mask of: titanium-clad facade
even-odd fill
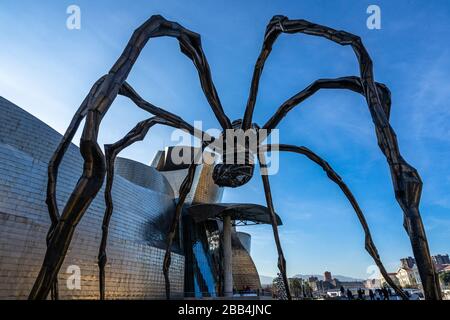
[[[61,138],[60,134],[30,114],[0,96],[0,299],[26,299],[37,276],[46,251],[46,238],[50,221],[45,201],[47,182],[47,165]],[[180,185],[187,173],[187,168],[159,168],[158,164],[166,152],[159,152],[151,167],[126,158],[117,158],[115,167],[116,173],[112,191],[114,206],[107,246],[108,262],[106,266],[106,299],[156,299],[165,298],[164,278],[162,268],[167,233],[174,211]],[[173,249],[170,273],[172,296],[180,298],[184,296],[216,296],[220,294],[223,276],[221,262],[221,221],[213,221],[197,224],[183,218],[178,239]],[[101,226],[105,208],[103,187],[79,223],[58,277],[60,299],[99,299],[97,258],[101,235]],[[71,143],[60,167],[57,186],[57,200],[60,207],[64,205],[78,180],[82,169],[83,161],[77,146]],[[213,165],[198,165],[191,193],[187,196],[186,207],[196,203],[216,203],[222,201],[223,189],[214,184],[212,177]],[[243,248],[236,235],[232,244],[236,261],[233,265],[237,289],[244,285],[256,289],[260,288],[257,272],[249,253],[244,248],[249,246],[250,238],[246,238]],[[69,278],[78,267],[80,271],[80,288],[71,288],[67,285]]]
[[[47,163],[60,140],[61,135],[28,113],[0,97],[0,299],[23,299],[27,297],[41,265],[45,252],[45,240],[50,222],[45,201],[47,178]],[[114,212],[112,217],[107,249],[108,261],[106,268],[106,297],[128,299],[159,298],[165,297],[162,265],[165,237],[174,207],[173,191],[165,177],[152,168],[125,160],[118,159],[118,166],[127,178],[133,177],[132,173],[125,174],[127,165],[131,171],[141,169],[141,173],[134,176],[146,176],[139,185],[117,175],[113,188]],[[99,295],[97,257],[101,234],[101,225],[105,208],[102,189],[87,211],[77,228],[67,256],[59,274],[60,299],[97,299]],[[62,163],[58,176],[57,197],[58,205],[63,206],[79,177],[83,163],[77,147],[71,144]],[[176,247],[172,258],[171,275],[172,288],[174,295],[182,295],[184,283],[184,255]],[[66,271],[70,265],[79,266],[81,273],[81,290],[68,290],[66,281],[69,275]]]

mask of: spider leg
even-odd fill
[[[180,117],[154,105],[146,101],[126,82],[125,82],[118,94],[125,96],[129,98],[140,108],[154,115],[173,123],[177,124],[178,128],[183,129],[191,133],[194,137],[202,139],[204,141],[214,141],[214,137],[212,137],[206,133],[199,131]]]
[[[110,72],[114,73],[123,74],[127,76],[144,46],[150,38],[165,36],[174,37],[179,41],[181,52],[191,59],[198,72],[200,83],[205,96],[222,128],[225,129],[231,128],[231,122],[225,113],[222,106],[212,79],[211,73],[207,59],[202,48],[200,35],[185,28],[178,23],[169,21],[158,15],[154,15],[139,28],[134,32],[127,46],[120,57],[112,68]]]
[[[66,151],[78,129],[81,122],[85,117],[89,106],[89,100],[96,92],[101,83],[105,80],[105,77],[101,77],[94,85],[74,116],[61,141],[49,162],[48,167],[48,178],[46,202],[48,209],[52,225],[47,238],[50,238],[51,232],[57,224],[60,217],[56,199],[56,188],[59,166]]]
[[[51,300],[57,300],[59,299],[58,282],[57,276],[54,281],[50,292],[51,298]]]
[[[57,148],[49,164],[49,176],[46,201],[48,206],[51,222],[47,239],[47,250],[41,268],[30,293],[29,299],[45,299],[53,286],[55,289],[54,281],[63,262],[72,238],[76,226],[97,194],[102,185],[106,170],[104,156],[97,142],[98,131],[101,121],[118,95],[142,50],[151,38],[165,36],[174,37],[179,41],[181,51],[192,60],[198,72],[202,89],[213,111],[221,125],[224,129],[231,128],[231,124],[224,112],[213,83],[209,67],[201,45],[200,36],[177,23],[166,20],[161,16],[155,14],[134,32],[122,54],[108,73],[96,82],[73,118],[69,127]],[[61,216],[59,216],[55,194],[58,169],[61,161],[83,118],[86,120],[80,144],[80,152],[84,159],[83,173],[64,208]]]
[[[402,156],[400,152],[396,135],[389,122],[389,118],[380,95],[380,86],[375,85],[372,61],[360,37],[344,31],[340,31],[324,26],[312,23],[305,20],[291,20],[283,16],[274,16],[267,26],[262,50],[255,66],[249,97],[242,126],[244,130],[250,128],[255,104],[259,81],[265,62],[271,51],[275,41],[281,33],[293,34],[298,33],[322,37],[343,46],[351,46],[357,58],[360,70],[361,93],[365,96],[375,129],[379,147],[385,156],[390,168],[396,199],[402,209],[404,216],[404,226],[409,237],[418,268],[426,298],[433,300],[442,300],[439,281],[431,256],[425,231],[419,209],[420,198],[423,184],[417,170],[408,163]]]
[[[165,279],[166,293],[166,298],[170,300],[170,287],[169,270],[171,262],[171,249],[181,214],[184,203],[187,195],[190,191],[192,186],[193,178],[195,174],[196,165],[191,165],[187,175],[180,188],[179,195],[179,199],[176,208],[175,213],[168,236],[168,242],[165,255],[163,269]],[[136,92],[128,83],[124,83],[124,85],[119,93],[120,94],[128,97],[139,107],[153,114],[168,120],[176,122],[181,128],[190,132],[193,136],[198,137],[196,130],[189,124],[184,121],[179,117],[167,111],[155,106],[141,98]],[[214,141],[214,137],[209,136],[207,133],[201,132],[203,141],[212,143]],[[99,278],[104,282],[104,276]],[[101,267],[101,272],[103,272]]]
[[[51,225],[47,234],[46,241],[48,247],[51,238],[60,218],[59,212],[56,199],[56,186],[59,166],[63,157],[75,134],[78,129],[81,122],[85,117],[86,115],[88,103],[88,98],[86,98],[79,108],[74,116],[61,141],[49,162],[48,167],[48,179],[46,195],[46,202],[50,218]],[[58,280],[56,276],[51,289],[51,300],[58,300]],[[104,76],[96,82],[92,88],[89,96],[96,92],[100,84],[104,81]]]
[[[275,113],[266,123],[263,127],[263,129],[271,130],[277,127],[278,125],[285,116],[298,105],[313,95],[320,90],[325,89],[346,89],[363,95],[363,89],[361,83],[360,78],[353,76],[348,76],[334,79],[320,79],[315,81],[307,87],[287,100],[279,107]],[[382,103],[383,109],[388,119],[389,119],[391,103],[391,97],[389,89],[384,84],[376,83],[377,89]]]
[[[265,145],[261,147],[261,152],[270,152],[272,149],[281,151],[297,153],[304,155],[323,169],[326,173],[329,179],[336,183],[345,195],[352,206],[365,233],[365,249],[373,259],[387,283],[404,299],[407,300],[408,298],[404,292],[395,283],[389,276],[382,262],[377,249],[372,238],[368,224],[364,215],[359,205],[351,191],[342,179],[325,160],[307,148],[306,147],[281,144],[279,145]]]
[[[190,166],[187,174],[180,187],[179,194],[179,198],[176,207],[175,213],[172,220],[168,235],[166,250],[163,263],[163,272],[165,280],[166,299],[170,300],[171,296],[170,280],[169,275],[170,268],[171,262],[171,252],[173,241],[175,238],[184,203],[192,187],[197,166],[198,158],[202,153],[198,151],[194,157],[194,161]],[[209,142],[203,142],[202,151],[211,143]]]
[[[163,263],[163,272],[165,280],[166,298],[168,301],[171,297],[171,291],[170,285],[169,270],[171,263],[171,250],[174,238],[175,238],[177,231],[178,224],[180,219],[183,207],[185,201],[187,196],[191,189],[197,165],[195,164],[191,164],[188,170],[188,174],[183,181],[179,193],[179,198],[176,207],[175,214],[172,220],[168,235],[166,250]]]
[[[105,300],[105,266],[107,262],[106,247],[110,221],[113,211],[112,188],[114,177],[114,166],[117,155],[123,150],[136,142],[141,141],[145,138],[150,128],[157,124],[171,126],[175,128],[179,128],[179,124],[165,120],[159,117],[153,117],[137,124],[125,137],[113,144],[105,145],[106,171],[106,185],[104,194],[106,207],[102,225],[102,237],[98,257],[99,274],[100,284],[100,299]]]
[[[81,218],[82,214],[72,214],[85,211],[102,185],[105,172],[105,163],[104,156],[96,140],[100,122],[100,118],[96,112],[92,111],[88,111],[86,118],[86,125],[80,143],[80,151],[84,161],[83,173],[79,180],[64,209],[61,216],[53,230],[52,236],[48,241],[47,251],[42,266],[29,297],[31,299],[45,299],[50,291],[59,270],[63,262],[65,254],[67,251],[76,226]]]
[[[268,175],[262,172],[261,175],[263,183],[266,200],[267,205],[270,213],[270,219],[273,231],[275,242],[277,248],[278,258],[278,267],[282,276],[287,298],[290,300],[292,299],[289,286],[289,282],[287,277],[286,266],[286,261],[283,252],[279,235],[277,221],[272,198],[269,180]],[[262,152],[258,152],[258,160],[261,168],[263,168],[265,163],[265,157]]]

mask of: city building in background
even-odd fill
[[[434,264],[439,265],[450,265],[450,259],[448,254],[443,255],[440,254],[432,256],[432,261],[433,259]]]
[[[324,281],[328,282],[332,282],[333,280],[331,273],[332,272],[326,271],[324,273]]]
[[[407,288],[422,289],[422,285],[418,269],[416,263],[415,259],[411,257],[400,258],[400,265],[396,273],[390,273],[392,280],[395,274],[395,280],[400,284],[402,288]],[[438,273],[438,275],[440,278],[443,273],[450,271],[450,262],[448,254],[438,254],[432,256],[434,267]],[[381,285],[386,285],[382,278],[380,278]],[[442,289],[445,285],[441,283]]]
[[[371,278],[373,279],[369,279],[365,280],[364,285],[365,288],[370,289],[377,289],[381,288],[381,280],[377,278]]]
[[[396,272],[387,273],[389,274],[387,275],[392,279],[394,283],[400,286],[400,283]],[[389,286],[385,279],[382,277],[380,277],[380,281],[381,287],[387,287]]]
[[[418,288],[418,284],[419,282],[417,281],[416,274],[418,274],[417,267],[414,266],[413,268],[399,268],[396,274],[399,283],[402,288]]]
[[[400,259],[400,263],[402,268],[412,268],[415,264],[416,263],[414,258],[410,257],[405,257],[407,258],[402,258]]]

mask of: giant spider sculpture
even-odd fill
[[[390,168],[396,198],[404,214],[404,226],[410,238],[425,293],[426,299],[441,299],[437,277],[430,256],[427,240],[418,207],[422,188],[422,182],[416,170],[404,160],[400,153],[395,133],[389,123],[391,101],[389,89],[384,85],[374,81],[372,61],[360,38],[352,34],[302,20],[291,20],[283,16],[273,16],[267,27],[261,52],[255,66],[248,100],[243,119],[232,123],[225,114],[213,83],[209,67],[201,45],[200,36],[175,22],[168,21],[161,16],[154,15],[135,31],[122,54],[109,72],[95,83],[76,113],[48,165],[47,207],[52,221],[47,237],[47,251],[40,271],[29,296],[30,299],[45,299],[50,292],[53,299],[58,297],[57,275],[69,247],[75,228],[102,186],[106,174],[105,202],[106,209],[102,227],[103,232],[98,258],[101,300],[105,298],[105,282],[106,246],[109,222],[113,211],[111,192],[114,175],[114,161],[120,151],[145,137],[151,127],[159,124],[185,130],[194,135],[199,136],[193,127],[179,117],[146,101],[137,94],[126,80],[141,51],[150,38],[166,36],[177,38],[182,52],[191,59],[197,69],[202,89],[213,111],[223,130],[253,130],[258,135],[262,128],[270,133],[292,109],[321,89],[348,89],[365,97],[374,124],[379,147],[385,156]],[[344,46],[351,46],[356,55],[360,69],[360,75],[318,80],[283,103],[269,120],[260,128],[252,120],[261,73],[275,41],[281,33],[300,33],[322,37]],[[362,211],[350,190],[328,163],[307,148],[290,145],[265,145],[259,144],[256,151],[247,150],[244,163],[230,163],[225,160],[238,157],[237,150],[223,154],[223,161],[215,166],[213,177],[216,184],[223,187],[240,187],[252,178],[254,167],[253,159],[256,152],[262,169],[265,164],[264,153],[277,150],[297,153],[305,156],[323,168],[329,178],[339,186],[351,204],[365,232],[365,247],[389,284],[401,296],[406,299],[405,295],[387,274],[378,254]],[[97,142],[99,127],[103,118],[118,95],[126,96],[140,108],[154,116],[141,122],[122,139],[113,144],[104,145],[104,154]],[[55,196],[58,169],[64,155],[83,119],[85,123],[80,142],[80,151],[84,161],[83,172],[60,215]],[[180,188],[179,197],[167,240],[167,249],[163,264],[163,271],[166,283],[166,296],[170,298],[169,268],[171,261],[171,250],[185,199],[191,188],[197,164],[195,160],[189,167],[188,172]],[[278,254],[278,266],[285,285],[287,297],[290,298],[285,259],[280,242],[268,176],[261,174]],[[202,132],[202,150],[208,147],[215,139]]]

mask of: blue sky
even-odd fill
[[[0,0],[0,95],[19,105],[63,133],[72,116],[94,82],[110,68],[122,51],[133,30],[153,14],[160,14],[201,34],[203,46],[224,108],[231,120],[242,117],[248,94],[253,67],[260,50],[266,24],[274,14],[283,14],[293,18],[302,18],[360,35],[374,61],[376,81],[387,83],[393,94],[391,122],[397,133],[400,147],[405,158],[418,169],[424,182],[421,209],[432,253],[450,253],[450,107],[450,43],[447,38],[450,27],[450,5],[448,1],[244,1],[16,1]],[[369,113],[362,97],[349,92],[333,90],[317,94],[289,115],[280,125],[280,140],[285,143],[307,146],[329,161],[351,188],[365,213],[381,256],[388,269],[394,271],[401,257],[411,255],[410,243],[402,226],[402,213],[394,198],[388,166],[378,147]],[[280,231],[290,275],[318,273],[329,270],[335,273],[365,278],[367,268],[374,263],[364,250],[362,231],[350,205],[337,187],[327,179],[321,169],[297,155],[281,155],[280,173],[271,178],[276,210],[285,222]],[[282,102],[318,78],[358,75],[358,67],[352,51],[321,39],[299,35],[282,35],[276,44],[263,72],[254,121],[264,123]],[[218,128],[217,123],[201,91],[195,68],[180,52],[176,40],[164,38],[149,41],[128,80],[142,96],[153,103],[178,114],[188,121],[202,120],[204,128]],[[139,121],[149,116],[124,99],[119,97],[102,123],[100,138],[101,144],[118,140]],[[252,254],[261,275],[276,275],[277,257],[270,226],[253,226],[242,229],[253,235]],[[126,150],[122,155],[148,164],[156,151],[171,143],[169,129],[157,128],[151,132],[147,140]],[[236,190],[226,190],[224,201],[265,203],[260,178],[256,175],[248,185]],[[66,25],[66,7],[72,3],[81,7],[81,30],[67,30]],[[382,15],[382,30],[369,30],[366,26],[368,4],[379,4]]]

